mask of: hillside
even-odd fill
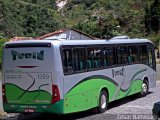
[[[160,30],[160,0],[115,0],[108,0],[110,1],[102,0],[43,0],[0,0],[0,38],[10,38],[16,36],[36,37],[55,30],[62,28],[70,28],[72,27],[83,31],[89,34],[99,38],[110,38],[117,35],[128,35],[132,37],[147,37],[157,42],[160,38],[159,32]],[[56,1],[61,2],[61,1],[66,4],[62,8],[60,3],[61,10],[57,5]]]

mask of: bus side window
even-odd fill
[[[72,55],[72,49],[63,49],[63,57],[62,55],[63,59],[63,65],[64,73],[67,74],[73,73],[73,68]]]
[[[153,68],[153,51],[149,49],[148,52],[149,64],[149,66]]]
[[[139,47],[139,51],[140,63],[147,64],[148,64],[148,59],[147,50],[147,46],[145,45],[140,45]]]
[[[97,47],[90,47],[92,48],[87,48],[87,66],[90,71],[90,69],[101,68],[101,49]]]
[[[92,69],[93,68],[94,54],[94,49],[92,48],[88,48],[87,51],[87,66],[88,70]]]
[[[138,62],[138,51],[137,46],[133,46],[135,45],[131,46],[128,46],[128,60],[129,64],[135,63]]]
[[[73,49],[74,63],[74,70],[77,71],[82,71],[86,70],[86,53],[85,48],[75,48]]]
[[[117,55],[117,64],[127,64],[128,62],[127,48],[127,46],[118,46],[120,47],[116,47]]]
[[[102,49],[102,57],[103,55],[102,62],[104,67],[111,66],[115,63],[112,62],[114,61],[113,56],[113,50],[114,49],[105,47],[103,48]]]

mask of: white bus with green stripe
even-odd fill
[[[109,102],[123,98],[133,94],[139,93],[143,96],[147,95],[149,89],[155,87],[156,83],[156,69],[154,49],[152,42],[146,39],[113,39],[109,40],[34,40],[11,42],[5,43],[3,50],[2,81],[3,103],[4,112],[13,113],[25,113],[34,112],[63,114],[84,111],[93,108],[97,108],[99,112],[105,112]]]

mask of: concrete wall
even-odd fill
[[[90,40],[94,39],[81,33],[77,32],[73,30],[69,30],[71,29],[64,31],[63,33],[57,34],[54,35],[49,37],[45,38],[46,40],[49,39],[58,39],[71,40]]]
[[[67,39],[70,40],[91,40],[93,39],[85,35],[80,33],[73,30],[69,30],[65,31],[65,32],[67,36]]]

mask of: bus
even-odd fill
[[[138,93],[143,96],[147,95],[149,89],[156,86],[156,68],[154,46],[152,42],[146,39],[112,39],[108,40],[34,40],[18,41],[5,43],[3,50],[2,78],[3,106],[5,112],[12,113],[31,113],[35,112],[40,113],[49,113],[64,114],[88,110],[92,108],[97,108],[98,112],[102,113],[107,110],[108,103],[125,97],[131,95]]]

